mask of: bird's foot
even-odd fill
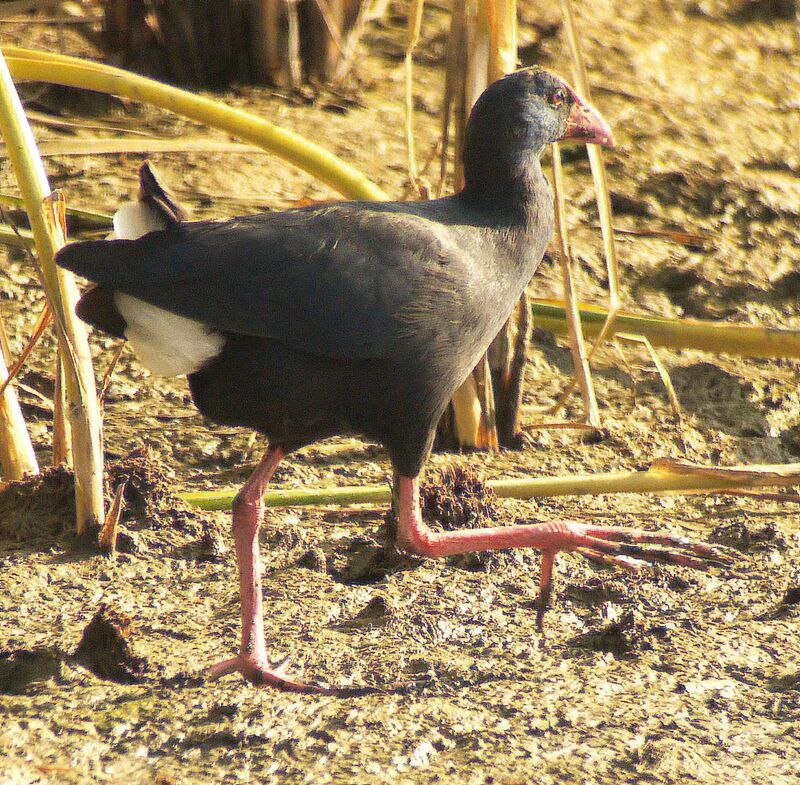
[[[543,548],[542,569],[537,614],[537,626],[542,629],[544,615],[551,597],[553,564],[556,553],[560,551],[575,551],[593,562],[618,567],[630,572],[637,572],[647,564],[673,564],[704,571],[713,566],[722,567],[732,564],[734,559],[711,545],[682,536],[622,527],[601,527],[574,523],[561,522],[544,525],[552,537],[549,547]]]
[[[292,677],[287,673],[288,661],[285,660],[272,667],[265,658],[258,658],[250,654],[240,654],[238,656],[218,663],[210,668],[207,675],[208,681],[215,681],[220,678],[231,673],[238,672],[248,681],[252,684],[259,687],[273,687],[283,691],[306,693],[327,693],[329,689],[300,681]]]
[[[381,688],[366,686],[324,686],[303,682],[287,674],[288,659],[273,666],[269,664],[266,657],[258,658],[250,654],[239,654],[238,656],[221,662],[211,667],[207,673],[206,680],[213,681],[231,673],[238,672],[248,681],[256,687],[271,687],[282,691],[323,695],[333,695],[341,697],[351,697],[385,692]]]
[[[734,560],[714,546],[682,536],[629,528],[603,527],[575,524],[569,524],[570,528],[578,529],[580,534],[591,539],[588,543],[584,540],[581,546],[575,549],[585,557],[601,563],[614,565],[630,571],[635,571],[648,563],[674,564],[704,571],[713,566],[722,567],[732,564]]]

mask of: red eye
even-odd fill
[[[551,105],[558,106],[567,100],[567,92],[562,88],[556,88],[549,96]]]

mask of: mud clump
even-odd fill
[[[73,527],[75,518],[74,481],[72,473],[63,467],[55,467],[41,474],[11,483],[0,492],[0,539],[16,542],[29,542],[63,535]]]
[[[469,470],[455,466],[442,470],[437,479],[421,484],[420,502],[423,519],[434,529],[450,531],[467,528],[481,528],[495,525],[500,512],[493,492]],[[412,568],[420,562],[416,557],[398,551],[396,547],[396,512],[394,505],[386,516],[381,532],[375,539],[361,537],[349,542],[346,548],[339,548],[332,554],[324,555],[326,571],[337,581],[346,584],[367,584],[376,583],[399,571]],[[478,571],[501,564],[508,552],[479,552],[448,557],[448,563],[459,568]],[[321,562],[321,555],[306,551],[297,564],[311,568],[318,568]]]
[[[437,480],[423,483],[420,490],[420,501],[423,520],[433,529],[448,531],[483,528],[502,525],[503,512],[493,491],[470,470],[461,466],[454,466],[443,469]],[[525,551],[481,551],[448,557],[448,563],[459,568],[474,571],[484,571],[501,567],[511,560],[525,558]]]
[[[437,481],[423,483],[420,492],[421,511],[424,520],[433,528],[451,531],[466,528],[481,528],[494,525],[494,522],[500,515],[495,494],[473,473],[464,467],[455,466],[443,469]]]
[[[617,659],[626,659],[638,657],[643,651],[653,650],[652,639],[664,639],[669,637],[669,626],[661,624],[648,624],[638,612],[629,609],[617,619],[611,620],[600,626],[574,636],[567,641],[567,645],[573,648],[596,652],[609,653]]]
[[[99,677],[126,684],[140,683],[148,667],[146,660],[132,653],[132,621],[127,615],[102,605],[84,630],[81,640],[73,655],[75,659]]]
[[[720,524],[712,530],[710,540],[714,542],[743,551],[758,550],[765,550],[773,548],[784,550],[786,546],[785,540],[777,530],[776,526],[770,520],[763,525],[754,524],[749,522],[736,521],[731,523]]]
[[[174,491],[166,474],[143,448],[106,467],[106,507],[109,508],[117,488],[124,484],[122,522],[143,524],[163,537],[171,530],[183,533],[197,540],[204,558],[216,558],[222,549],[218,527],[202,513],[181,499]],[[8,485],[0,493],[0,540],[16,542],[32,542],[72,535],[75,523],[74,474],[64,467],[56,467],[45,472]],[[120,532],[119,551],[134,553],[140,548],[139,540],[129,532]]]
[[[161,527],[169,526],[200,538],[207,534],[212,535],[215,530],[203,514],[183,500],[174,492],[167,474],[149,455],[145,448],[133,451],[123,459],[108,466],[107,473],[110,498],[121,484],[125,483],[123,498],[124,507],[122,517],[123,521],[145,520]]]

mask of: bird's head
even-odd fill
[[[540,67],[531,67],[514,72],[492,83],[475,102],[465,133],[464,154],[465,174],[468,181],[471,175],[487,176],[486,163],[494,161],[493,169],[497,173],[510,166],[512,170],[523,165],[533,157],[537,159],[546,145],[558,141],[570,141],[612,146],[613,140],[610,126],[595,109],[583,99],[559,76]]]

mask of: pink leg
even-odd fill
[[[215,680],[229,673],[238,672],[255,685],[272,685],[288,691],[312,691],[317,689],[287,677],[282,666],[271,668],[267,654],[264,634],[260,566],[260,554],[259,531],[265,512],[263,498],[270,480],[283,456],[281,448],[270,448],[264,456],[256,470],[237,495],[233,503],[233,531],[239,576],[242,622],[241,646],[238,656],[215,665],[210,669],[209,678]]]
[[[552,589],[552,577],[555,555],[562,551],[578,551],[589,558],[635,570],[645,563],[658,562],[676,564],[705,570],[710,565],[725,565],[733,560],[708,545],[672,535],[623,528],[590,526],[573,522],[559,521],[537,524],[443,532],[432,531],[423,521],[420,512],[418,479],[399,476],[398,548],[423,556],[445,556],[476,551],[532,547],[542,552],[542,566],[537,624],[541,625]],[[638,543],[663,546],[667,549],[643,546]],[[689,554],[678,552],[679,547],[688,550]]]

